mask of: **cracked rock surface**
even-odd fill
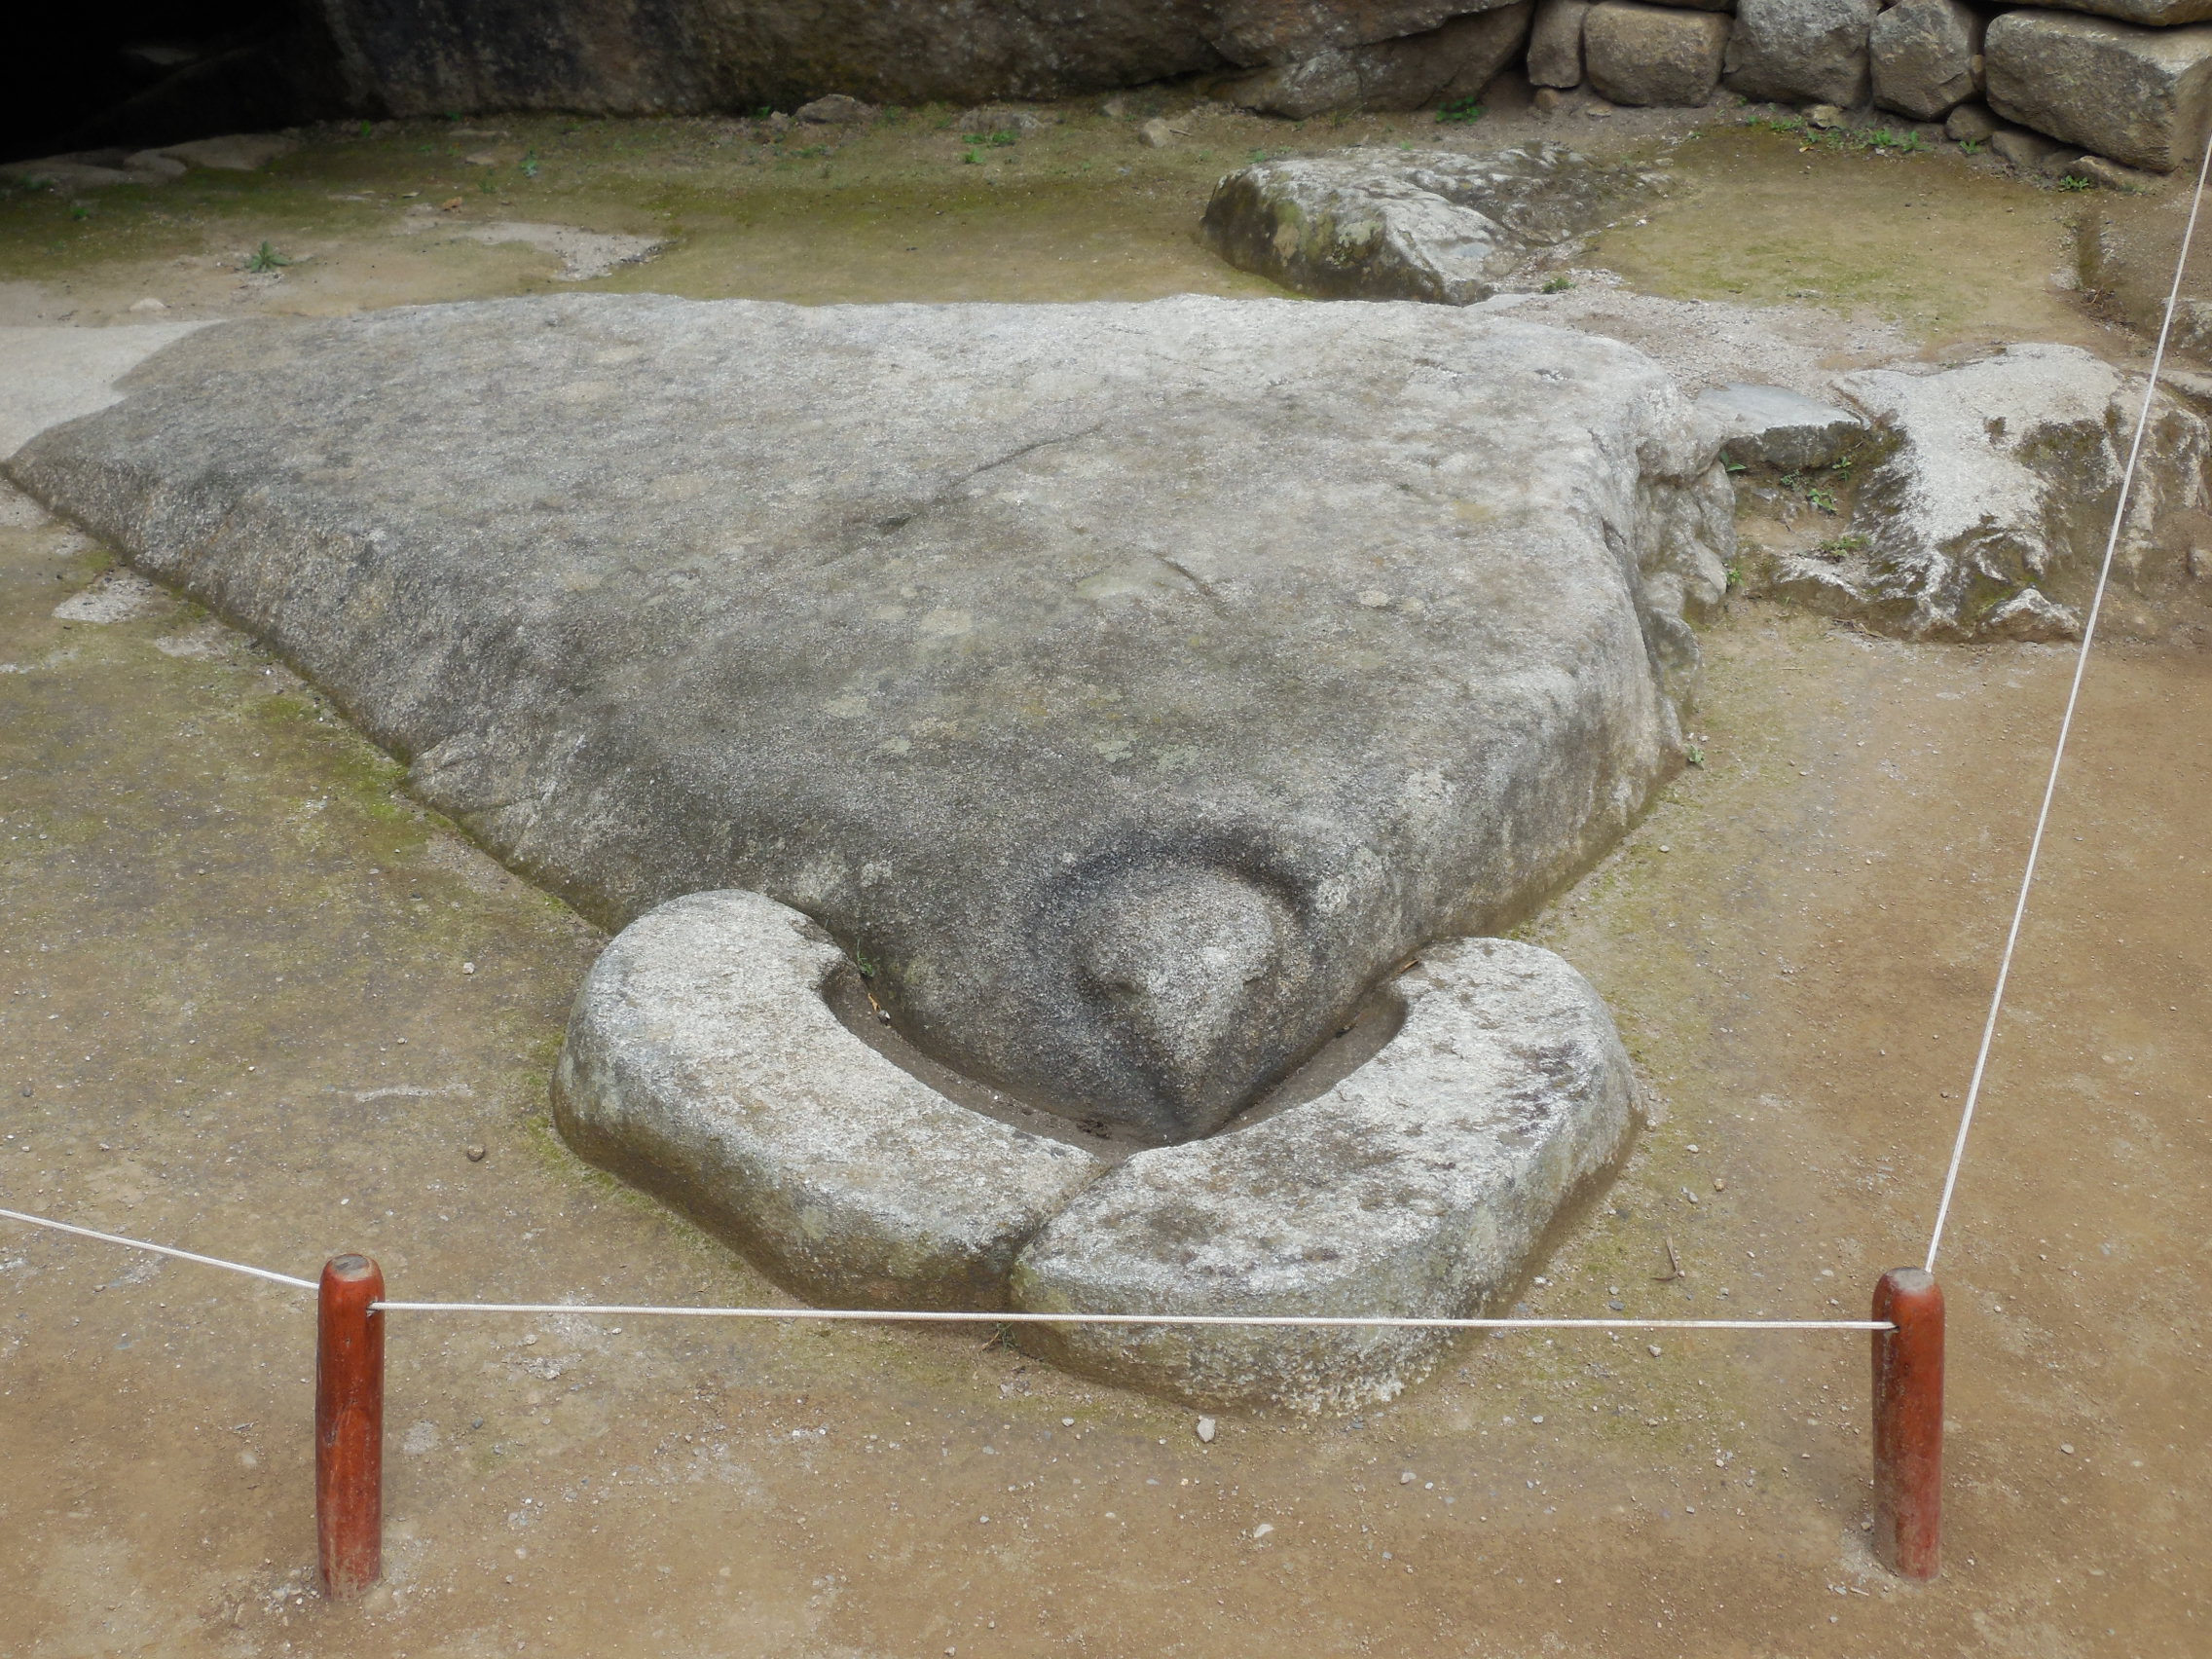
[[[1839,377],[1834,387],[1871,423],[1870,455],[1848,525],[1827,551],[1783,556],[1766,584],[1771,592],[1915,640],[2077,639],[2104,551],[2143,390],[2142,380],[2071,346],[2013,345],[1986,359],[1930,375],[1872,369]],[[2212,425],[2187,399],[2162,388],[2157,397],[2115,563],[2115,581],[2145,593],[2175,577],[2191,547],[2206,543],[2206,461],[2212,451]]]
[[[1469,1316],[1512,1282],[1561,1203],[1620,1153],[1636,1107],[1633,1070],[1603,1002],[1582,976],[1548,950],[1497,938],[1440,941],[1383,991],[1396,1026],[1376,1053],[1312,1097],[1266,1105],[1220,1136],[1138,1152],[1120,1162],[953,1100],[875,1049],[831,1011],[834,980],[851,970],[835,944],[803,915],[754,893],[722,891],[680,898],[633,923],[603,952],[578,995],[554,1081],[555,1121],[571,1147],[669,1201],[812,1301],[841,1306],[1171,1314]],[[1199,1404],[1346,1410],[1393,1396],[1452,1341],[1448,1331],[1022,1325],[1022,1346],[1070,1368]]]
[[[1223,177],[1206,208],[1202,229],[1208,243],[1232,264],[1318,298],[1408,299],[1458,306],[1487,300],[1532,264],[1561,262],[1623,210],[1639,190],[1657,188],[1664,176],[1593,162],[1561,144],[1543,142],[1477,156],[1374,148],[1257,163]]]
[[[614,928],[686,893],[742,886],[810,915],[875,972],[874,992],[916,1047],[978,1082],[1162,1142],[1208,1133],[1314,1050],[1365,992],[1419,945],[1520,914],[1610,844],[1674,760],[1698,649],[1684,619],[1719,600],[1734,520],[1715,432],[1650,359],[1615,341],[1442,308],[1177,299],[1146,305],[798,307],[643,296],[571,295],[204,328],[139,366],[118,404],[31,438],[10,474],[132,560],[275,645],[410,768],[411,786],[515,868]]]
[[[1510,1283],[1559,1205],[1619,1153],[1629,1129],[1636,1092],[1631,1065],[1602,1000],[1580,974],[1549,951],[1503,939],[1465,939],[1433,946],[1394,987],[1407,1006],[1402,1027],[1375,1057],[1321,1096],[1207,1141],[1139,1153],[1084,1190],[1022,1253],[1014,1272],[1015,1305],[1028,1310],[1466,1317]],[[1023,1327],[1020,1341],[1070,1368],[1208,1405],[1346,1410],[1388,1397],[1420,1375],[1452,1339],[1438,1330],[1067,1326]]]
[[[987,1308],[1004,1305],[1004,1280],[1017,1249],[1104,1164],[1085,1150],[1010,1126],[949,1101],[853,1035],[833,1014],[823,993],[846,958],[807,918],[756,894],[726,891],[687,895],[632,923],[599,957],[578,995],[554,1081],[554,1112],[563,1137],[582,1155],[666,1199],[812,1301],[862,1307]]]

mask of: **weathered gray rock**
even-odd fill
[[[1543,142],[1479,156],[1372,148],[1255,164],[1223,177],[1208,204],[1201,229],[1210,246],[1231,263],[1315,297],[1419,300],[1460,306],[1487,299],[1533,258],[1564,258],[1641,193],[1661,187],[1661,176],[1596,163],[1557,143]]]
[[[1526,71],[1531,84],[1540,88],[1570,89],[1580,85],[1584,79],[1583,29],[1593,0],[1537,0],[1529,44]]]
[[[1046,118],[1037,111],[1001,103],[992,103],[963,111],[953,124],[957,131],[987,133],[1005,131],[1023,133],[1043,130],[1048,125]]]
[[[1697,398],[1700,411],[1713,419],[1723,434],[1722,455],[1731,462],[1785,472],[1825,468],[1867,438],[1866,423],[1854,413],[1777,387],[1733,382],[1702,391]]]
[[[1217,88],[1217,96],[1245,109],[1299,119],[1330,111],[1417,109],[1478,95],[1493,77],[1519,54],[1529,35],[1533,0],[1516,0],[1456,18],[1427,33],[1370,44],[1329,48],[1260,71]]]
[[[1322,53],[1425,33],[1483,6],[1480,0],[1091,0],[1084,6],[967,5],[950,11],[934,0],[548,0],[530,9],[528,28],[481,0],[327,0],[316,9],[336,49],[335,74],[357,113],[399,116],[525,109],[655,115],[794,106],[832,92],[885,105],[1051,98],[1198,73],[1297,62]]]
[[[1025,1310],[1468,1317],[1515,1280],[1543,1228],[1570,1193],[1616,1158],[1629,1130],[1636,1085],[1604,1005],[1581,976],[1546,950],[1503,940],[1470,938],[1431,948],[1396,987],[1408,1006],[1400,1031],[1377,1056],[1322,1096],[1209,1140],[1138,1154],[1078,1195],[1019,1256],[1014,1278],[1015,1304]],[[1436,1331],[1051,1326],[1023,1328],[1022,1344],[1078,1372],[1170,1392],[1194,1405],[1349,1409],[1390,1397],[1427,1369],[1452,1339]]]
[[[1734,521],[1714,433],[1652,362],[1614,341],[1443,308],[1177,299],[1149,305],[803,307],[570,295],[206,328],[139,367],[122,403],[31,439],[9,474],[139,564],[274,645],[409,767],[411,786],[518,869],[613,926],[686,893],[741,885],[806,912],[880,967],[872,987],[921,1050],[1031,1102],[1173,1138],[1207,1132],[1310,1052],[1372,983],[1420,943],[1523,910],[1608,845],[1672,761],[1698,653],[1682,615],[1717,602]]]
[[[1962,104],[1950,111],[1944,122],[1945,136],[1956,142],[1965,143],[1985,142],[2004,129],[1984,105],[1970,102]]]
[[[1864,474],[1848,531],[1856,546],[1784,559],[1772,587],[1806,604],[1912,639],[2072,639],[2104,549],[2143,383],[2075,347],[2022,344],[1976,363],[1926,376],[1879,369],[1844,376],[1836,388],[1875,423],[1885,452]],[[2157,581],[2193,537],[2165,534],[2170,521],[2194,525],[2206,504],[2205,469],[2212,434],[2203,417],[2162,390],[2158,395],[2116,565],[2119,579],[2142,588]]]
[[[2098,15],[2141,25],[2165,27],[2212,20],[2212,0],[2051,0],[2058,9]]]
[[[2157,185],[2156,175],[2122,166],[2097,155],[2084,155],[2075,162],[2069,170],[2069,175],[2082,178],[2098,188],[2125,193],[2146,191]]]
[[[1880,0],[1740,0],[1724,76],[1728,89],[1748,98],[1830,103],[1848,108],[1865,102],[1870,89],[1869,39]]]
[[[1875,19],[1869,40],[1872,96],[1877,105],[1925,121],[1942,120],[1955,106],[1981,93],[1980,58],[1985,22],[1981,14],[1960,0],[1901,0]]]
[[[184,176],[189,169],[186,163],[156,150],[142,150],[129,154],[124,163],[127,169],[148,183],[166,183]]]
[[[800,123],[840,126],[861,125],[872,120],[877,112],[875,107],[843,93],[830,93],[803,104],[793,113]]]
[[[83,160],[74,156],[57,156],[0,165],[0,180],[67,194],[124,184],[158,182],[149,175],[133,171],[120,166]]]
[[[1726,15],[1626,0],[1607,0],[1592,10],[1584,29],[1584,55],[1590,83],[1601,95],[1620,105],[1697,107],[1709,101],[1716,86],[1731,33],[1731,20]]]
[[[2212,26],[2152,29],[2103,18],[2021,9],[2003,14],[1990,24],[1985,46],[1989,103],[1999,115],[2127,165],[2165,172],[2193,163],[2200,156],[2212,116]]]
[[[240,133],[211,137],[164,146],[158,154],[194,166],[219,170],[255,171],[298,148],[297,140],[282,133]]]
[[[2068,147],[2043,134],[2020,129],[2008,128],[1995,132],[1988,141],[1991,152],[2021,171],[2031,173],[2041,172],[2049,159],[2055,156],[2069,157],[2074,153]]]
[[[807,917],[756,894],[723,890],[679,898],[633,922],[603,951],[579,991],[553,1084],[557,1127],[576,1152],[663,1198],[813,1302],[861,1307],[1002,1308],[1006,1278],[1018,1249],[1106,1165],[1088,1152],[958,1106],[855,1037],[825,1000],[833,977],[853,972],[841,949]]]

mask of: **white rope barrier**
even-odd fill
[[[1486,1329],[1790,1330],[1888,1331],[1896,1328],[1891,1322],[1868,1320],[1817,1320],[1275,1315],[1192,1314],[687,1307],[653,1305],[489,1304],[438,1302],[378,1302],[370,1305],[379,1311],[495,1313],[547,1315],[716,1317],[775,1320],[793,1319],[862,1322],[1216,1326],[1293,1328]]]
[[[1294,1328],[1493,1329],[1783,1330],[1887,1331],[1896,1327],[1887,1321],[1821,1320],[1583,1318],[1177,1314],[712,1307],[655,1305],[508,1304],[380,1301],[369,1304],[370,1311],[647,1317],[697,1317],[854,1322],[1224,1326]],[[302,1289],[318,1290],[315,1281],[0,1207],[0,1218],[229,1271]]]
[[[2202,160],[2113,516],[2024,868],[1927,1251],[1925,1269],[1934,1272],[1975,1112],[2067,747],[2125,517],[2166,351],[2207,180],[2212,171],[2212,143],[2208,143]]]
[[[264,1269],[101,1232],[10,1209],[0,1208],[0,1216],[25,1224],[212,1267],[280,1284],[313,1291],[318,1288],[314,1281]]]

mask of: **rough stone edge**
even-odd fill
[[[1138,1155],[1083,1192],[1025,1249],[1014,1273],[1014,1304],[1024,1311],[1208,1312],[1472,1317],[1515,1282],[1552,1226],[1619,1158],[1641,1108],[1635,1073],[1604,1002],[1584,977],[1553,952],[1502,939],[1447,940],[1423,953],[1424,992],[1410,976],[1411,1006],[1401,1030],[1374,1060],[1324,1095],[1240,1131]],[[1500,955],[1517,962],[1504,976],[1535,968],[1549,976],[1598,1062],[1582,1080],[1573,1109],[1557,1115],[1538,1138],[1503,1152],[1508,1168],[1487,1181],[1481,1194],[1434,1220],[1430,1235],[1456,1268],[1413,1296],[1381,1292],[1376,1284],[1399,1257],[1325,1284],[1266,1290],[1189,1281],[1139,1308],[1128,1287],[1106,1285],[1067,1244],[1090,1208],[1118,1201],[1143,1202],[1147,1174],[1199,1161],[1234,1164],[1244,1154],[1310,1136],[1358,1113],[1349,1099],[1370,1069],[1400,1047],[1432,1040],[1456,1022],[1455,1045],[1486,1041],[1507,1062],[1534,1068],[1511,1048],[1519,1035],[1482,1027],[1452,993],[1500,972]],[[1426,1375],[1456,1338],[1446,1331],[1161,1328],[1024,1326],[1021,1346],[1063,1369],[1209,1408],[1285,1408],[1312,1415],[1387,1401]],[[1293,1188],[1271,1195],[1282,1210],[1303,1208],[1306,1190]],[[1403,1121],[1431,1104],[1401,1097],[1390,1104]]]
[[[579,1156],[663,1200],[808,1300],[832,1307],[1003,1309],[1012,1261],[1033,1234],[1106,1165],[1085,1150],[1015,1129],[944,1098],[847,1031],[823,996],[845,956],[809,918],[756,893],[725,889],[682,897],[646,913],[608,943],[579,987],[551,1087],[556,1126]]]

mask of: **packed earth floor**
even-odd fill
[[[0,1649],[29,1655],[1024,1655],[1028,1654],[2184,1655],[2212,1641],[2203,1210],[2212,1188],[2212,859],[2203,842],[2212,657],[2188,634],[2099,650],[1942,1265],[1951,1321],[1945,1575],[1923,1590],[1887,1578],[1867,1555],[1866,1347],[1857,1335],[1511,1335],[1465,1343],[1425,1385],[1356,1419],[1225,1417],[1203,1442],[1192,1415],[1029,1361],[1002,1333],[587,1318],[392,1317],[385,1583],[364,1604],[331,1607],[313,1593],[309,1297],[16,1227],[0,1233]],[[733,1255],[571,1157],[546,1124],[546,1082],[571,996],[603,939],[408,799],[398,772],[280,665],[182,600],[71,608],[111,555],[11,496],[0,532],[0,1203],[303,1274],[346,1248],[377,1256],[397,1298],[756,1304],[786,1299]],[[2065,646],[1906,646],[1741,597],[1713,628],[1694,764],[1621,846],[1524,931],[1590,975],[1619,1018],[1655,1108],[1618,1178],[1565,1220],[1517,1306],[1544,1314],[1860,1316],[1877,1273],[1920,1259],[2072,659]],[[995,147],[925,113],[856,136],[773,135],[749,124],[431,123],[316,140],[263,172],[0,203],[0,323],[84,325],[370,307],[548,288],[563,255],[463,231],[517,220],[669,244],[582,285],[805,300],[1128,298],[1270,289],[1212,261],[1192,233],[1211,179],[1257,149],[1438,137],[1415,117],[1296,127],[1132,98],[1123,117],[1086,107]],[[1666,147],[1677,189],[1587,256],[1643,295],[1783,306],[1833,363],[2042,338],[2140,359],[2075,288],[2074,200],[1956,155],[1892,156],[1626,112],[1562,134],[1592,145]],[[1153,112],[1184,130],[1159,150],[1133,136]],[[1508,110],[1467,146],[1536,129]],[[294,264],[244,271],[261,243]]]

